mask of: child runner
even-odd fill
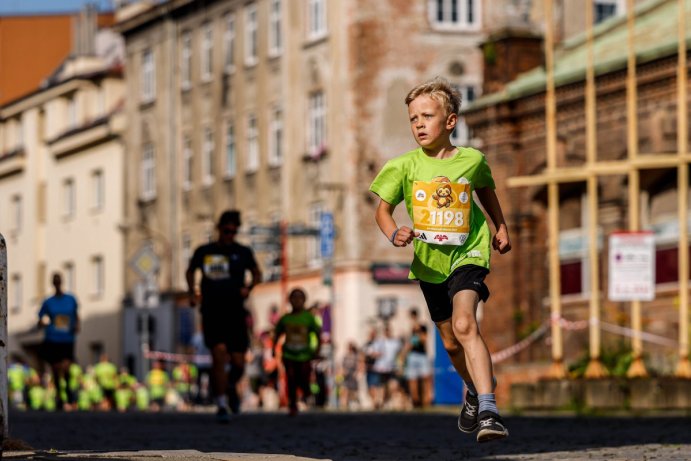
[[[444,79],[436,78],[412,89],[405,99],[412,133],[419,147],[386,163],[369,189],[381,198],[374,218],[381,230],[395,247],[404,247],[413,242],[414,252],[409,278],[418,279],[432,318],[440,332],[446,351],[468,389],[458,422],[460,431],[472,433],[479,427],[477,442],[507,437],[508,432],[498,412],[493,391],[494,385],[490,355],[477,325],[476,312],[478,302],[487,300],[489,292],[483,280],[489,271],[490,245],[502,255],[511,249],[506,223],[495,192],[491,171],[483,154],[475,149],[451,145],[450,136],[457,124],[461,95]],[[405,201],[407,211],[413,222],[413,228],[398,225],[392,217],[394,209],[401,201]],[[473,190],[493,223],[497,232],[493,239],[482,211],[472,200]]]
[[[292,312],[282,316],[276,325],[274,343],[277,344],[281,336],[285,335],[285,341],[282,347],[282,358],[286,373],[289,404],[289,415],[294,416],[298,413],[297,398],[297,388],[301,389],[303,399],[307,399],[310,393],[311,360],[319,355],[319,340],[313,348],[313,338],[319,338],[321,329],[317,320],[314,315],[305,309],[306,295],[302,289],[296,288],[289,293],[289,301],[292,307]]]

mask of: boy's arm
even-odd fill
[[[500,254],[504,254],[511,250],[511,246],[507,226],[497,197],[495,191],[490,187],[476,189],[475,191],[482,205],[492,221],[495,227],[496,231],[492,241],[492,245],[495,250],[499,251]]]
[[[375,214],[375,219],[380,229],[391,243],[395,246],[400,247],[404,247],[412,241],[415,236],[413,231],[410,227],[404,226],[399,228],[392,216],[395,206],[381,199]]]

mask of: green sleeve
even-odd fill
[[[321,332],[321,326],[316,317],[317,316],[312,316],[312,330],[319,338],[319,336]]]
[[[369,190],[378,195],[381,199],[390,204],[395,205],[399,204],[404,199],[403,178],[403,173],[401,169],[401,163],[395,160],[389,160],[384,166],[372,183]]]
[[[475,171],[475,177],[473,183],[474,189],[479,189],[488,188],[495,189],[495,183],[492,176],[491,170],[486,159],[485,155],[478,151],[477,151],[480,157],[477,167]]]

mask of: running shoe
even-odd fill
[[[508,437],[509,433],[503,422],[502,418],[498,414],[484,410],[478,417],[479,423],[479,430],[477,436],[477,441],[482,443],[497,439],[500,439]]]
[[[230,416],[227,408],[225,407],[221,407],[219,406],[216,413],[216,421],[221,424],[226,424],[230,422]]]
[[[468,433],[473,433],[478,427],[478,414],[479,403],[477,395],[473,396],[469,393],[467,393],[460,413],[458,419],[458,427],[461,432]]]

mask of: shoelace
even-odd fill
[[[495,421],[493,419],[489,418],[481,421],[480,422],[480,426],[483,427],[491,426]]]
[[[470,416],[470,417],[474,417],[476,414],[478,407],[467,402],[465,404],[465,410],[466,414]]]
[[[488,418],[481,421],[480,422],[480,427],[487,427],[491,426],[495,424],[503,430],[505,430],[505,427],[498,421],[492,418]]]

